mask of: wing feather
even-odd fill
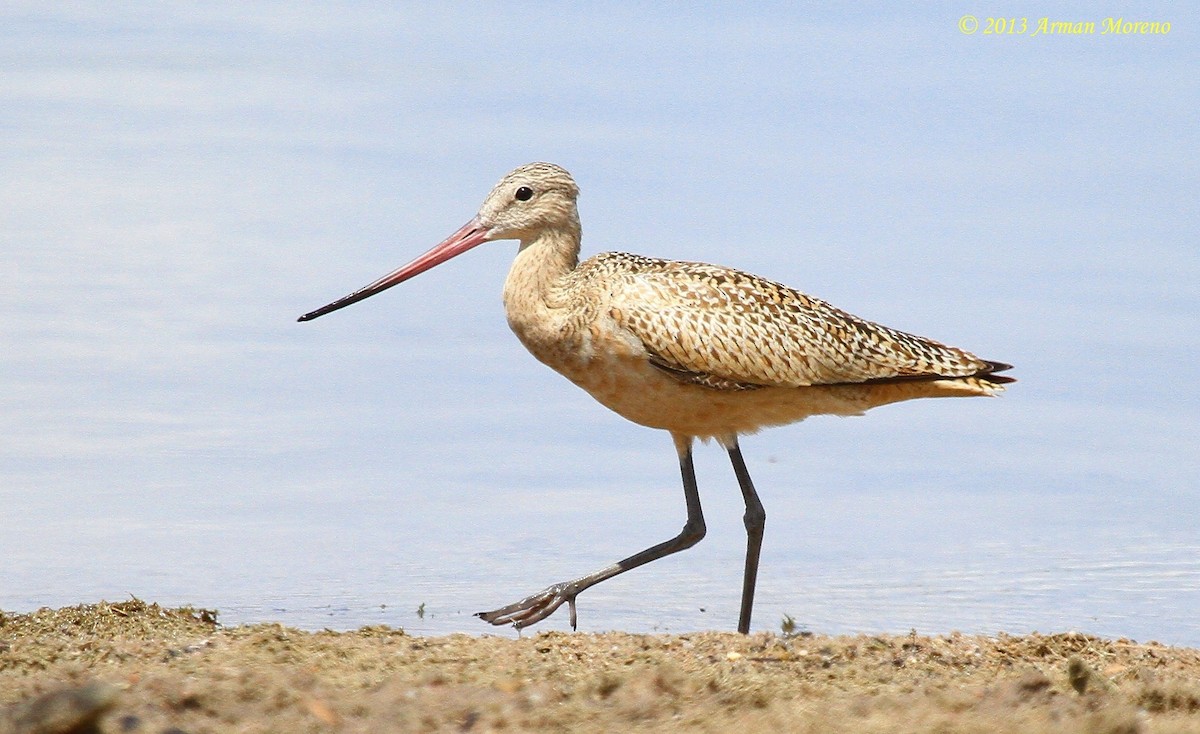
[[[793,387],[894,380],[933,379],[984,375],[1006,366],[984,361],[965,351],[867,321],[786,286],[740,271],[706,264],[660,260],[608,252],[585,263],[605,268],[611,314],[618,324],[644,343],[654,365],[682,380],[724,389],[745,389],[760,385]],[[615,266],[619,266],[621,277],[610,276]]]

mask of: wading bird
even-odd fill
[[[428,252],[371,284],[298,319],[308,321],[381,292],[487,241],[518,239],[519,248],[502,290],[509,325],[526,348],[537,358],[591,394],[599,402],[634,423],[671,432],[679,459],[688,516],[680,534],[592,573],[554,585],[507,606],[476,615],[495,625],[529,626],[546,618],[565,602],[576,627],[576,596],[598,582],[696,544],[706,532],[692,461],[693,440],[716,439],[728,453],[745,502],[744,524],[748,535],[738,631],[748,633],[766,515],[739,449],[738,435],[820,414],[859,415],[874,407],[914,398],[995,395],[1014,378],[997,374],[1011,365],[981,359],[965,351],[861,319],[789,287],[738,270],[706,264],[663,260],[622,253],[603,253],[580,263],[581,226],[576,201],[580,190],[568,172],[555,164],[535,163],[516,168],[497,184],[473,219]]]

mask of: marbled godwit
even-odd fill
[[[308,321],[378,293],[490,240],[516,239],[521,243],[502,290],[509,325],[529,351],[614,411],[633,422],[671,432],[680,462],[688,516],[680,534],[588,575],[555,585],[507,606],[476,615],[495,625],[532,626],[567,602],[573,629],[576,625],[575,596],[598,582],[698,543],[706,533],[692,461],[693,440],[715,438],[729,453],[745,502],[744,522],[748,538],[738,630],[748,633],[766,515],[738,446],[738,435],[820,414],[857,415],[875,407],[912,398],[993,395],[1014,379],[997,373],[1011,366],[978,358],[966,351],[866,321],[788,287],[740,271],[706,264],[660,260],[622,253],[603,253],[579,264],[581,229],[576,202],[579,191],[569,172],[554,164],[533,163],[509,172],[489,194],[476,216],[439,245],[384,277],[299,319]]]

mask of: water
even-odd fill
[[[640,16],[513,19],[465,8],[427,16],[407,8],[338,7],[325,12],[214,6],[202,16],[180,9],[47,10],[33,5],[4,11],[0,116],[4,227],[0,229],[0,609],[15,611],[125,597],[218,608],[224,623],[270,620],[313,629],[385,623],[423,634],[488,631],[472,614],[599,567],[677,533],[686,514],[669,437],[624,422],[526,355],[506,327],[497,296],[513,245],[493,244],[363,304],[303,326],[295,317],[371,280],[454,231],[508,167],[534,159],[560,160],[581,180],[586,253],[613,248],[742,266],[803,288],[860,314],[1014,362],[1019,381],[1002,399],[910,402],[851,419],[821,418],[743,439],[743,449],[769,514],[754,627],[775,630],[784,615],[817,632],[1081,631],[1200,646],[1200,504],[1196,384],[1200,303],[1195,170],[1196,52],[1180,10],[1166,9],[1179,33],[1166,38],[991,46],[964,37],[942,16]],[[582,630],[666,631],[734,628],[744,543],[739,492],[722,451],[700,446],[696,461],[710,535],[699,546],[592,588],[579,599]],[[540,54],[514,52],[514,37],[544,39]],[[474,28],[469,44],[444,44],[461,27]],[[565,613],[541,626],[565,629]]]

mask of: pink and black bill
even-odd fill
[[[490,230],[479,222],[477,218],[469,222],[442,242],[407,264],[350,294],[298,318],[300,322],[309,321],[367,298],[398,284],[489,240]]]

